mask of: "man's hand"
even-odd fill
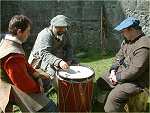
[[[115,70],[111,70],[110,76],[108,77],[112,84],[115,85],[117,84],[117,78],[116,80]]]
[[[65,61],[61,61],[59,64],[59,65],[63,70],[67,70],[69,67],[69,66]]]
[[[35,79],[38,78],[47,79],[51,79],[49,75],[45,72],[40,69],[36,69],[36,72],[33,73],[33,75]]]

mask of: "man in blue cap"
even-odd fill
[[[117,52],[115,60],[109,71],[103,76],[97,80],[97,84],[100,89],[110,91],[106,100],[105,107],[104,105],[104,110],[107,112],[120,112],[124,111],[124,107],[128,100],[130,96],[141,92],[144,88],[149,86],[149,59],[150,37],[146,36],[145,35],[142,31],[142,29],[140,25],[139,27],[140,21],[133,17],[129,17],[122,22],[114,29],[120,32],[125,38],[118,53]]]
[[[67,29],[70,24],[69,19],[69,18],[63,15],[56,15],[50,22],[50,26],[42,30],[38,35],[33,48],[29,57],[29,58],[28,62],[33,65],[36,69],[40,70],[40,72],[44,71],[45,72],[49,75],[50,79],[51,79],[55,81],[54,79],[55,77],[56,70],[59,69],[67,70],[69,66],[70,65],[74,65],[78,64],[78,62],[74,55],[70,39],[69,33]],[[51,87],[52,83],[52,81],[51,80],[49,81],[44,81],[44,86],[47,90]]]

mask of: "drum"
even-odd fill
[[[91,69],[87,67],[83,66],[70,66],[70,67],[68,71],[62,71],[62,70],[57,72],[58,82],[58,103],[59,111],[62,112],[87,112],[91,111],[92,98],[93,94],[93,85],[94,71]]]

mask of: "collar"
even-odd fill
[[[6,34],[5,37],[5,39],[13,41],[17,43],[22,44],[22,43],[17,37],[13,36],[10,34]]]
[[[142,33],[138,35],[135,39],[131,41],[132,40],[127,40],[127,43],[131,43],[131,44],[135,42],[140,38],[143,36],[146,36],[144,35],[146,34]]]

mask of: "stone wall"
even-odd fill
[[[37,35],[43,28],[49,26],[49,23],[52,18],[58,14],[63,14],[69,17],[72,21],[72,23],[70,29],[72,41],[74,46],[75,50],[79,51],[86,50],[91,48],[96,49],[104,49],[114,51],[116,52],[119,48],[122,41],[121,35],[112,29],[120,22],[128,16],[133,16],[138,18],[141,20],[141,24],[143,27],[143,29],[146,34],[150,34],[150,27],[149,29],[150,21],[150,14],[149,16],[150,10],[149,12],[150,1],[148,0],[97,0],[69,1],[64,0],[64,1],[59,0],[51,1],[46,0],[40,1],[23,1],[25,0],[19,1],[20,0],[16,1],[1,1],[1,31],[2,33],[7,31],[8,23],[11,17],[16,14],[23,14],[29,17],[33,22],[32,32],[30,38],[24,46],[28,53],[31,50]],[[103,25],[104,26],[101,26],[101,22],[103,22]],[[102,47],[102,40],[104,45]],[[103,21],[102,20],[101,17],[103,17]],[[103,35],[100,34],[103,32]]]

